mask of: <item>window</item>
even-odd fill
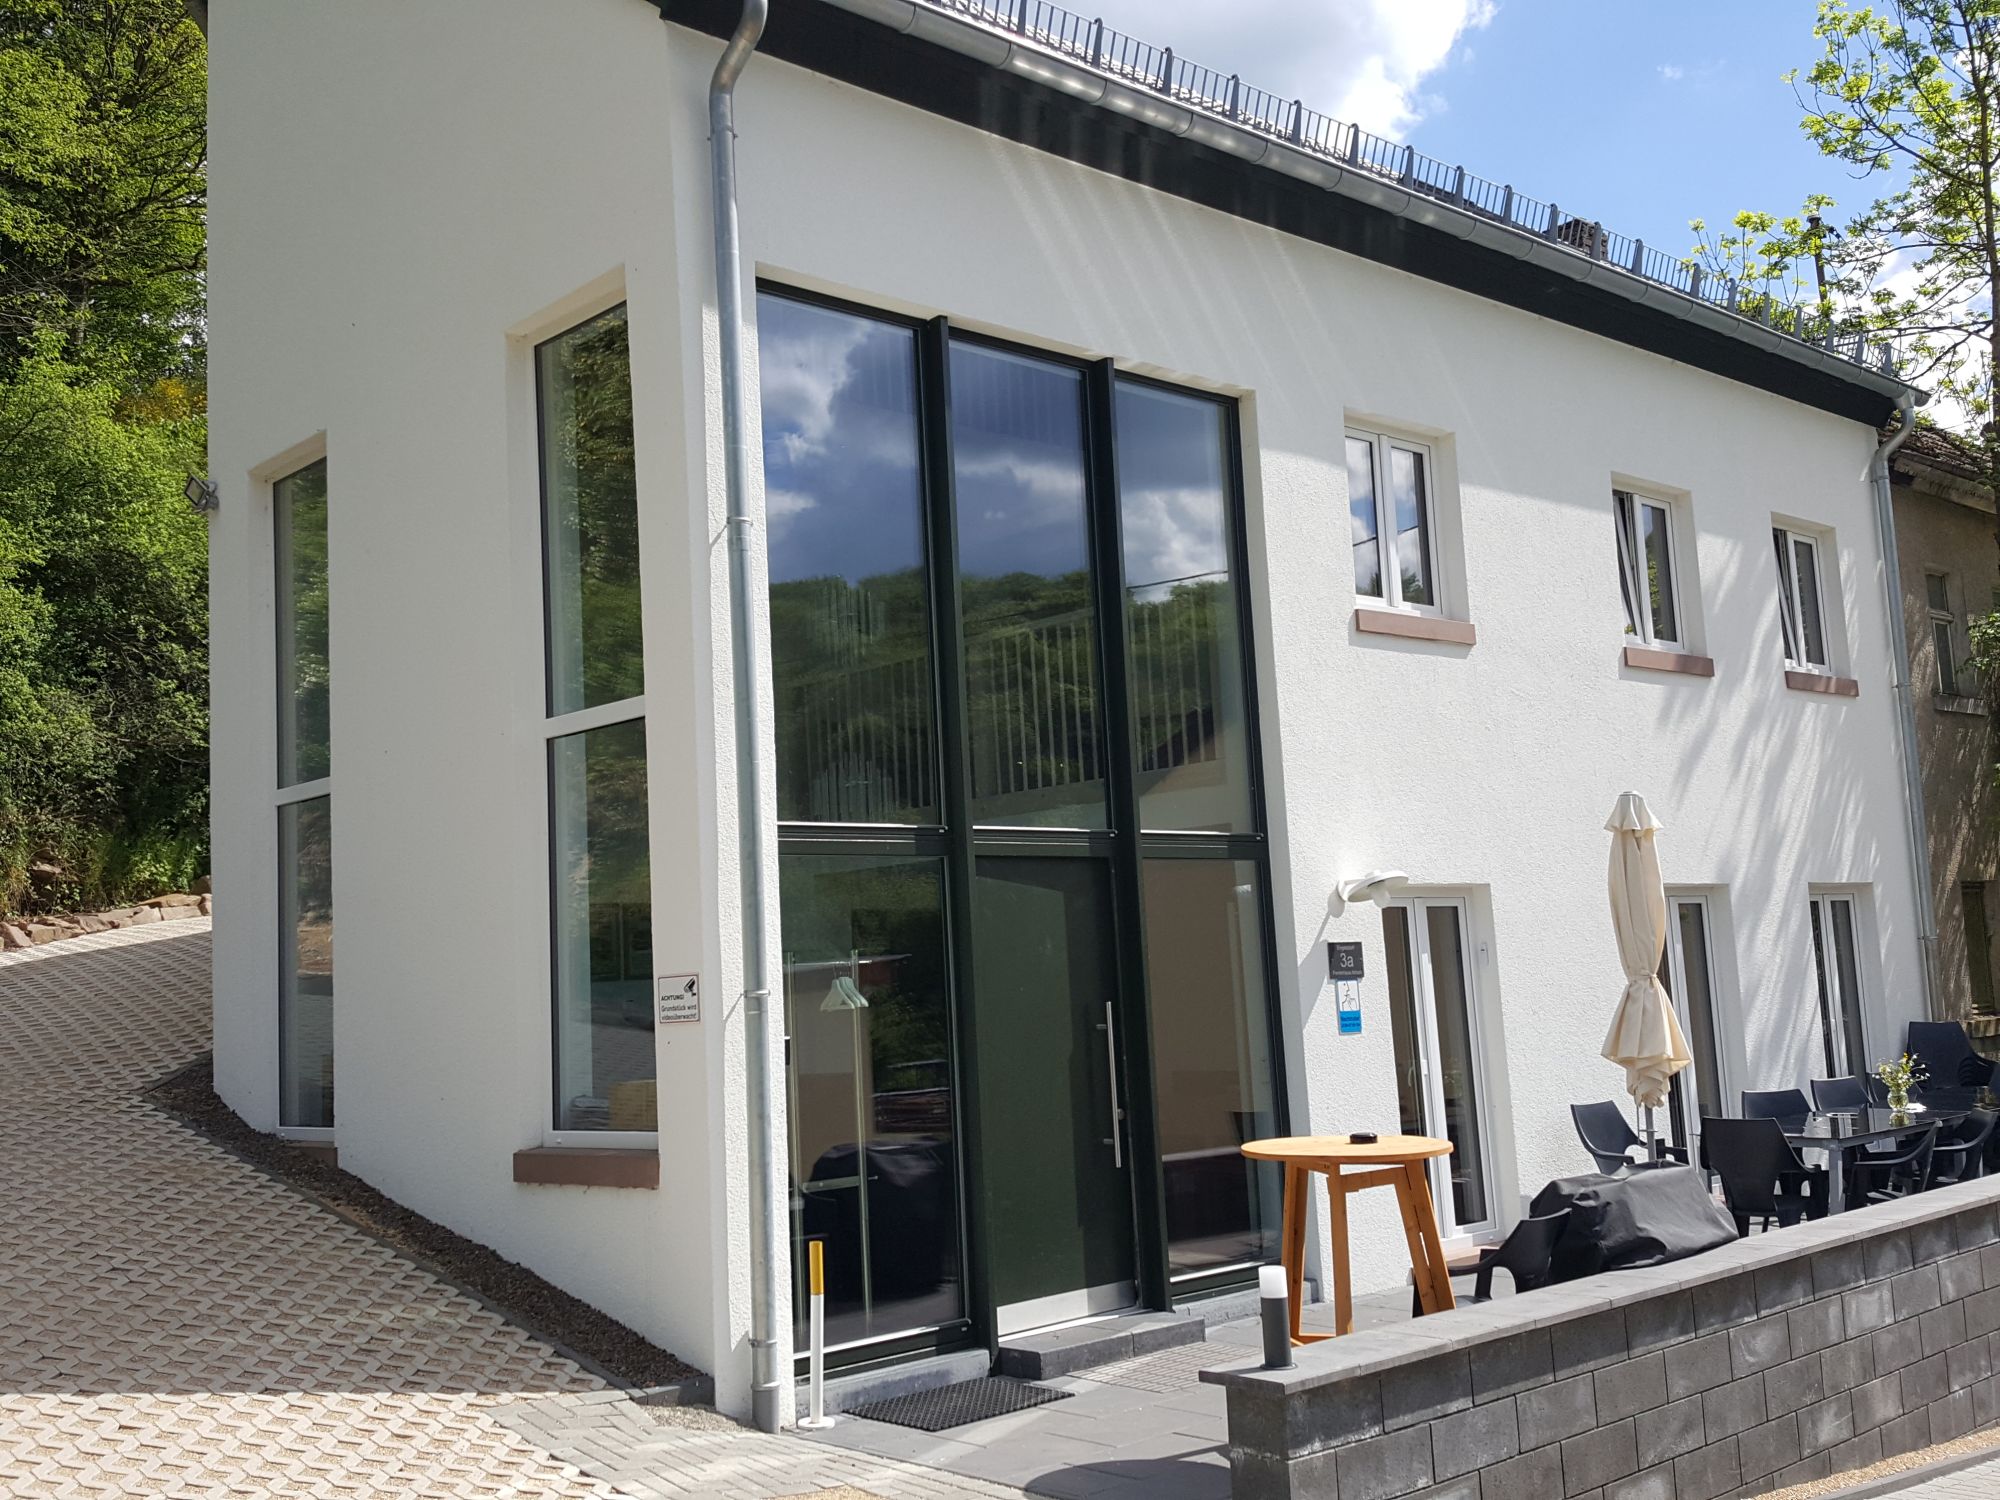
[[[1402,1132],[1446,1138],[1454,1145],[1453,1153],[1432,1163],[1433,1189],[1444,1234],[1463,1234],[1494,1226],[1488,1144],[1481,1104],[1483,1092],[1481,1050],[1468,948],[1466,905],[1458,900],[1414,900],[1384,908],[1383,919]]]
[[[1811,897],[1811,921],[1818,999],[1818,1010],[1825,1077],[1849,1077],[1866,1072],[1868,1064],[1863,1017],[1855,900],[1851,895],[1830,894]]]
[[[1678,651],[1686,649],[1682,624],[1672,509],[1667,503],[1621,491],[1613,491],[1621,588],[1627,619],[1626,632],[1643,645]]]
[[[1830,671],[1819,557],[1821,543],[1816,539],[1775,526],[1773,539],[1779,577],[1781,622],[1786,660],[1797,669]]]
[[[539,346],[534,353],[539,406],[543,508],[547,718],[545,724],[551,851],[554,1130],[649,1133],[656,1131],[648,813],[633,431],[625,309],[619,306]]]
[[[1433,472],[1429,447],[1384,435],[1348,432],[1346,455],[1356,594],[1379,599],[1389,606],[1435,611],[1442,607],[1437,574],[1432,498]]]
[[[1960,893],[1970,997],[1973,1013],[1981,1015],[1996,1014],[1996,1001],[1991,934],[1987,906],[1987,886],[1985,882],[1968,882],[1961,885]]]
[[[1957,644],[1957,623],[1951,607],[1948,575],[1934,573],[1926,573],[1926,591],[1935,664],[1936,693],[1948,697],[1959,697],[1965,693]]]
[[[1728,1097],[1717,1016],[1717,989],[1707,899],[1698,896],[1669,895],[1669,930],[1658,977],[1674,1002],[1694,1062],[1673,1079],[1669,1105],[1675,1141],[1695,1150],[1702,1118],[1726,1117]]]
[[[272,487],[274,549],[278,725],[276,767],[280,914],[279,1033],[280,1127],[323,1132],[334,1125],[333,1002],[333,946],[330,791],[328,495],[326,462],[323,458],[275,481]]]

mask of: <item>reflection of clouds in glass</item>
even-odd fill
[[[833,404],[853,376],[853,355],[869,334],[868,325],[855,320],[813,315],[807,309],[787,309],[787,317],[765,321],[759,347],[761,399],[766,430],[781,445],[786,461],[792,464],[823,450],[834,421]]]
[[[1228,566],[1221,494],[1204,486],[1134,489],[1128,486],[1120,492],[1127,586],[1142,598],[1165,597],[1167,584],[1223,574]]]
[[[818,507],[818,500],[811,496],[794,490],[767,487],[765,499],[766,522],[772,544],[781,543],[790,529],[790,522],[795,518]]]

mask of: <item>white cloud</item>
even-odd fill
[[[1178,55],[1284,97],[1301,99],[1307,107],[1396,139],[1441,103],[1422,90],[1423,81],[1450,61],[1462,36],[1483,27],[1494,17],[1494,0],[1238,0],[1226,6],[1211,0],[1099,0],[1105,23],[1156,45],[1173,47]]]
[[[1674,64],[1661,64],[1658,68],[1658,73],[1662,80],[1669,82],[1675,82],[1681,80],[1685,75],[1684,67]]]

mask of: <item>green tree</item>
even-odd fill
[[[202,470],[206,435],[202,337],[205,56],[202,37],[178,0],[0,0],[0,911],[116,900],[184,883],[206,866],[206,528],[180,496],[186,474]]]

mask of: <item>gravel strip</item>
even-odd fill
[[[398,1204],[363,1181],[297,1144],[252,1129],[213,1091],[211,1054],[205,1054],[147,1089],[148,1100],[219,1145],[317,1201],[452,1284],[487,1302],[504,1316],[617,1383],[642,1388],[674,1384],[700,1373],[676,1356],[522,1266]]]
[[[1945,1459],[2000,1449],[2000,1429],[1990,1429],[1945,1443],[1903,1454],[1867,1467],[1769,1493],[1763,1500],[1814,1500],[1818,1497],[1836,1496],[1870,1481],[1921,1468]]]

